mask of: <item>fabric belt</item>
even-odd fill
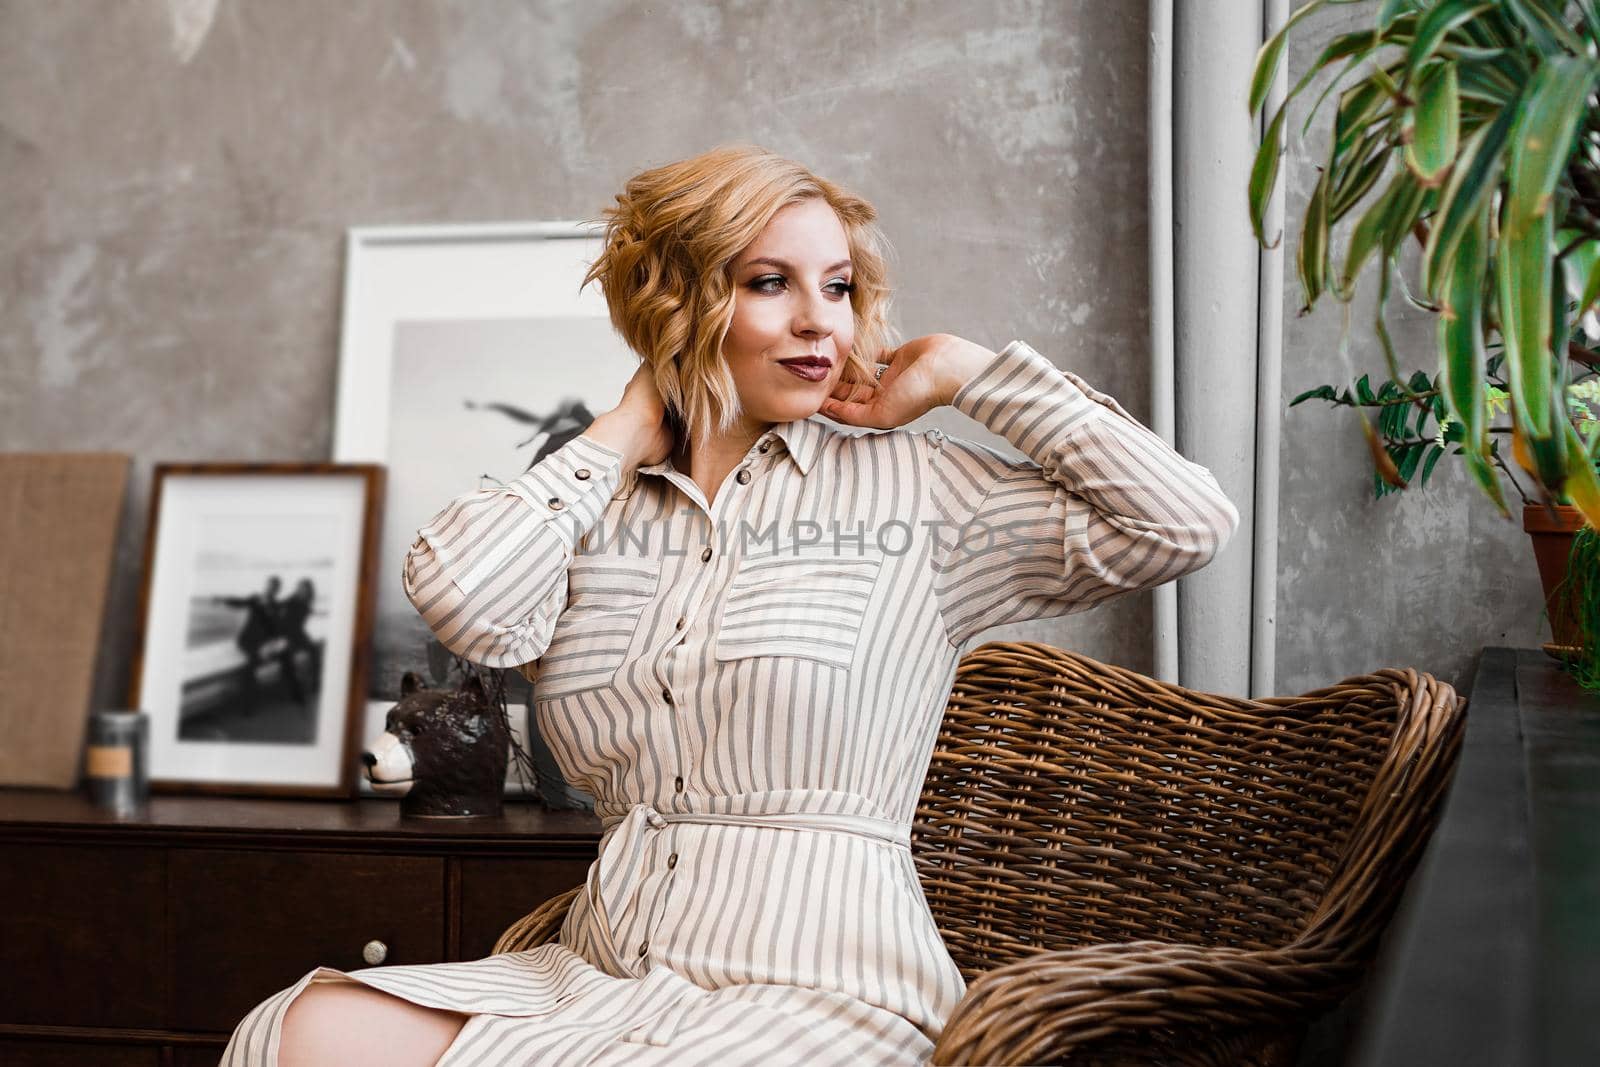
[[[892,821],[871,816],[842,813],[812,812],[738,813],[660,811],[649,804],[640,803],[632,806],[626,814],[610,815],[602,818],[602,833],[606,832],[628,820],[640,820],[653,829],[661,829],[674,822],[695,823],[744,827],[767,827],[808,831],[855,834],[910,849],[910,828]]]

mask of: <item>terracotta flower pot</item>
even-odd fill
[[[1547,653],[1560,660],[1568,660],[1577,654],[1581,646],[1581,636],[1570,606],[1570,598],[1559,588],[1565,577],[1567,563],[1574,535],[1584,525],[1581,512],[1572,506],[1555,506],[1552,510],[1537,504],[1527,504],[1524,509],[1523,524],[1532,541],[1552,631],[1552,641],[1541,646]]]

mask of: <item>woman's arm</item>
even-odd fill
[[[515,667],[538,659],[548,646],[567,597],[567,570],[579,540],[595,526],[628,472],[643,462],[658,462],[670,447],[670,435],[662,428],[659,396],[646,377],[636,374],[618,407],[596,418],[586,431],[546,456],[520,477],[456,497],[420,529],[404,563],[402,581],[408,598],[442,645],[468,660],[489,667]]]
[[[1125,411],[1116,400],[1074,374],[1060,369],[1020,339],[990,358],[984,355],[961,370],[948,403],[1010,442],[1026,458],[1013,460],[991,448],[931,430],[924,434],[936,593],[951,641],[958,646],[985,628],[1004,623],[1076,613],[1119,594],[1157,586],[1202,567],[1228,542],[1240,522],[1237,510],[1207,468],[1187,460]]]

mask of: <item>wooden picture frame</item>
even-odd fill
[[[151,714],[149,773],[152,792],[349,798],[354,795],[377,583],[378,543],[386,482],[383,465],[352,463],[162,463],[154,468],[128,706]]]

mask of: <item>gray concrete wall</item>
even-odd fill
[[[1521,527],[1519,497],[1506,488],[1516,521],[1504,520],[1452,454],[1441,458],[1428,483],[1374,499],[1372,467],[1356,412],[1313,400],[1288,410],[1292,397],[1319,384],[1348,381],[1338,352],[1342,307],[1325,295],[1307,317],[1297,316],[1304,300],[1294,264],[1307,201],[1326,156],[1338,89],[1324,104],[1303,142],[1298,132],[1327,74],[1290,105],[1288,152],[1282,164],[1287,174],[1281,503],[1278,545],[1277,652],[1278,692],[1297,692],[1386,666],[1412,666],[1464,687],[1479,649],[1486,644],[1534,647],[1551,639],[1530,540]],[[1296,83],[1333,35],[1372,27],[1373,5],[1327,6],[1291,31],[1288,81]],[[1404,372],[1437,371],[1436,318],[1407,305],[1395,284],[1388,305],[1391,337]],[[1382,349],[1372,329],[1377,276],[1370,264],[1353,305],[1350,358],[1356,373],[1371,372],[1374,384],[1388,376]],[[1408,240],[1401,263],[1414,290],[1420,289],[1416,242]],[[1334,244],[1335,262],[1341,262],[1352,215],[1347,217]]]
[[[1146,14],[1139,2],[670,3],[371,0],[132,0],[122,3],[0,1],[0,440],[4,450],[125,450],[136,459],[95,691],[96,706],[120,706],[126,695],[152,465],[158,461],[325,460],[330,456],[344,230],[351,225],[579,218],[595,214],[632,172],[731,140],[755,141],[795,157],[873,199],[897,248],[898,321],[908,336],[947,330],[996,348],[1019,336],[1147,417]],[[1035,637],[1148,671],[1150,598],[1132,597],[1059,622],[995,631],[995,637]],[[983,432],[959,417],[931,421],[981,438]],[[1296,663],[1301,676],[1330,661]]]

